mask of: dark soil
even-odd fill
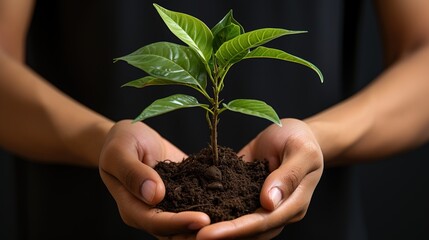
[[[260,207],[260,202],[259,197],[262,184],[269,173],[268,164],[264,161],[244,162],[231,148],[219,147],[219,165],[214,167],[212,150],[208,147],[193,155],[179,163],[175,163],[167,160],[160,162],[155,166],[155,170],[159,173],[166,187],[166,195],[163,201],[155,207],[165,211],[173,212],[190,211],[199,211],[207,213],[210,216],[212,223],[234,219],[243,215],[251,213]]]

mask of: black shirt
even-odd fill
[[[294,30],[308,30],[306,34],[283,37],[273,41],[269,45],[306,59],[318,66],[325,76],[325,83],[321,84],[314,72],[300,65],[272,60],[246,60],[233,66],[227,76],[222,97],[226,99],[237,98],[251,98],[264,100],[276,109],[280,117],[306,118],[342,100],[363,87],[382,70],[380,46],[376,19],[370,2],[352,3],[336,0],[302,1],[204,1],[182,1],[157,1],[160,5],[171,10],[188,13],[202,20],[211,28],[232,8],[234,16],[248,31],[264,27],[276,27]],[[128,65],[121,63],[112,64],[112,59],[129,53],[142,46],[158,41],[181,43],[166,27],[150,2],[125,0],[63,1],[47,1],[39,0],[36,6],[28,43],[28,63],[39,73],[63,91],[98,112],[114,120],[136,117],[139,112],[155,99],[178,92],[187,93],[188,89],[164,87],[153,87],[145,89],[119,88],[123,83],[147,75]],[[121,220],[114,201],[99,178],[97,170],[73,167],[37,164],[21,160],[18,165],[15,176],[18,185],[15,236],[20,239],[69,239],[84,238],[105,239],[152,239],[149,235],[126,226]],[[422,225],[423,214],[397,216],[397,222],[403,221],[415,231],[395,231],[387,216],[398,209],[381,208],[387,204],[381,200],[396,190],[395,197],[401,198],[401,190],[386,184],[394,178],[388,174],[384,179],[377,171],[400,171],[394,163],[401,163],[401,158],[390,165],[378,165],[367,167],[346,167],[326,169],[316,190],[306,216],[302,221],[287,226],[277,239],[327,239],[331,240],[398,239],[402,236],[419,236],[426,230]],[[146,122],[184,151],[191,154],[208,145],[209,135],[203,112],[199,109],[187,109],[150,119]],[[221,116],[219,143],[238,150],[270,123],[263,120],[231,113],[226,113]],[[427,146],[405,159],[423,164],[421,159],[428,156]],[[411,224],[406,222],[403,218],[417,219]],[[424,201],[429,195],[425,193],[419,197]],[[406,185],[407,192],[414,192]],[[385,190],[379,191],[380,185]]]

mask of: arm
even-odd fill
[[[100,156],[100,174],[103,181],[106,185],[117,203],[121,217],[126,224],[139,229],[143,229],[155,236],[165,239],[194,239],[190,237],[195,235],[195,231],[210,223],[210,218],[205,213],[188,211],[176,213],[160,211],[152,206],[157,204],[164,198],[165,188],[162,180],[158,174],[153,168],[160,160],[168,159],[174,161],[179,161],[185,158],[186,155],[148,126],[143,123],[139,122],[133,124],[128,120],[124,120],[115,124],[109,133]]]
[[[0,52],[0,109],[2,117],[0,119],[0,146],[25,157],[51,162],[56,161],[81,165],[98,166],[98,157],[107,132],[113,124],[105,118],[81,105],[56,89],[27,67],[3,52]]]
[[[52,162],[69,163],[88,166],[97,166],[99,153],[107,133],[113,124],[111,121],[92,111],[73,100],[49,84],[24,64],[25,39],[33,5],[32,1],[12,0],[10,1],[0,1],[0,132],[0,146],[12,152],[29,158]]]
[[[23,62],[24,60],[25,41],[27,30],[29,24],[34,3],[32,0],[2,0],[0,3],[0,48],[18,61]]]
[[[116,124],[75,101],[48,83],[24,64],[24,42],[33,2],[27,0],[2,0],[0,6],[0,147],[29,158],[54,163],[64,163],[87,166],[99,166],[101,177],[117,203],[121,216],[127,224],[144,229],[153,234],[161,236],[181,234],[185,236],[211,222],[206,214],[193,212],[178,213],[160,213],[151,206],[162,200],[165,190],[162,181],[157,173],[152,168],[158,160],[166,158],[180,160],[186,155],[143,123],[132,124],[128,121],[123,121]]]
[[[331,166],[369,160],[386,156],[418,146],[429,139],[429,40],[429,1],[404,1],[398,0],[388,1],[378,0],[377,5],[382,26],[387,60],[391,65],[364,90],[347,100],[303,121],[282,118],[284,125],[281,129],[271,126],[262,132],[258,136],[242,149],[241,154],[253,157],[266,158],[270,163],[271,169],[275,169],[266,180],[261,191],[261,204],[264,209],[256,213],[247,215],[234,220],[207,226],[200,231],[196,238],[207,239],[226,239],[244,237],[258,239],[268,239],[279,234],[284,225],[302,219],[308,207],[314,190],[321,176],[324,164]],[[321,158],[320,150],[323,154]]]
[[[379,158],[410,149],[422,144],[429,139],[429,109],[427,105],[429,97],[429,2],[425,1],[377,1],[384,45],[386,60],[390,65],[376,80],[362,91],[344,102],[306,120],[319,142],[327,165],[345,164]]]

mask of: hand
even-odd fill
[[[102,179],[117,203],[121,217],[126,224],[136,228],[142,229],[158,237],[169,237],[169,239],[184,239],[192,236],[198,229],[211,223],[208,216],[201,212],[191,212],[191,211],[176,213],[168,212],[162,212],[153,207],[163,199],[165,194],[165,187],[160,177],[153,168],[158,161],[168,159],[172,161],[179,161],[184,159],[186,155],[148,126],[140,122],[132,124],[131,121],[126,120],[116,123],[109,132],[101,153],[99,163],[99,170]]]
[[[287,224],[301,220],[306,213],[313,193],[321,177],[323,170],[323,158],[321,150],[312,132],[304,122],[293,119],[282,119],[283,127],[272,125],[263,131],[239,152],[239,155],[244,155],[244,159],[248,161],[255,159],[266,159],[269,163],[270,173],[263,185],[260,198],[262,208],[251,214],[246,215],[233,220],[213,224],[200,229],[196,239],[270,239],[278,235]]]

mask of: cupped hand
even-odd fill
[[[262,207],[254,213],[246,215],[230,221],[221,222],[204,227],[198,232],[197,239],[270,239],[278,235],[287,224],[301,220],[306,213],[313,193],[321,177],[323,170],[323,156],[317,140],[310,129],[304,122],[294,119],[282,119],[283,126],[272,125],[263,131],[239,152],[239,155],[243,155],[245,160],[250,161],[254,159],[264,159],[269,162],[270,174],[265,181],[261,191],[260,200]]]
[[[177,213],[167,212],[163,212],[153,207],[164,198],[165,192],[165,187],[161,178],[153,168],[158,161],[168,159],[172,161],[180,161],[184,159],[186,155],[148,126],[140,122],[132,123],[128,120],[123,120],[113,126],[108,135],[101,153],[99,163],[99,169],[101,177],[117,204],[121,217],[126,224],[133,227],[144,230],[153,235],[161,238],[166,236],[170,239],[188,239],[192,238],[196,231],[210,223],[209,217],[205,214],[201,212],[194,212],[190,211]]]

